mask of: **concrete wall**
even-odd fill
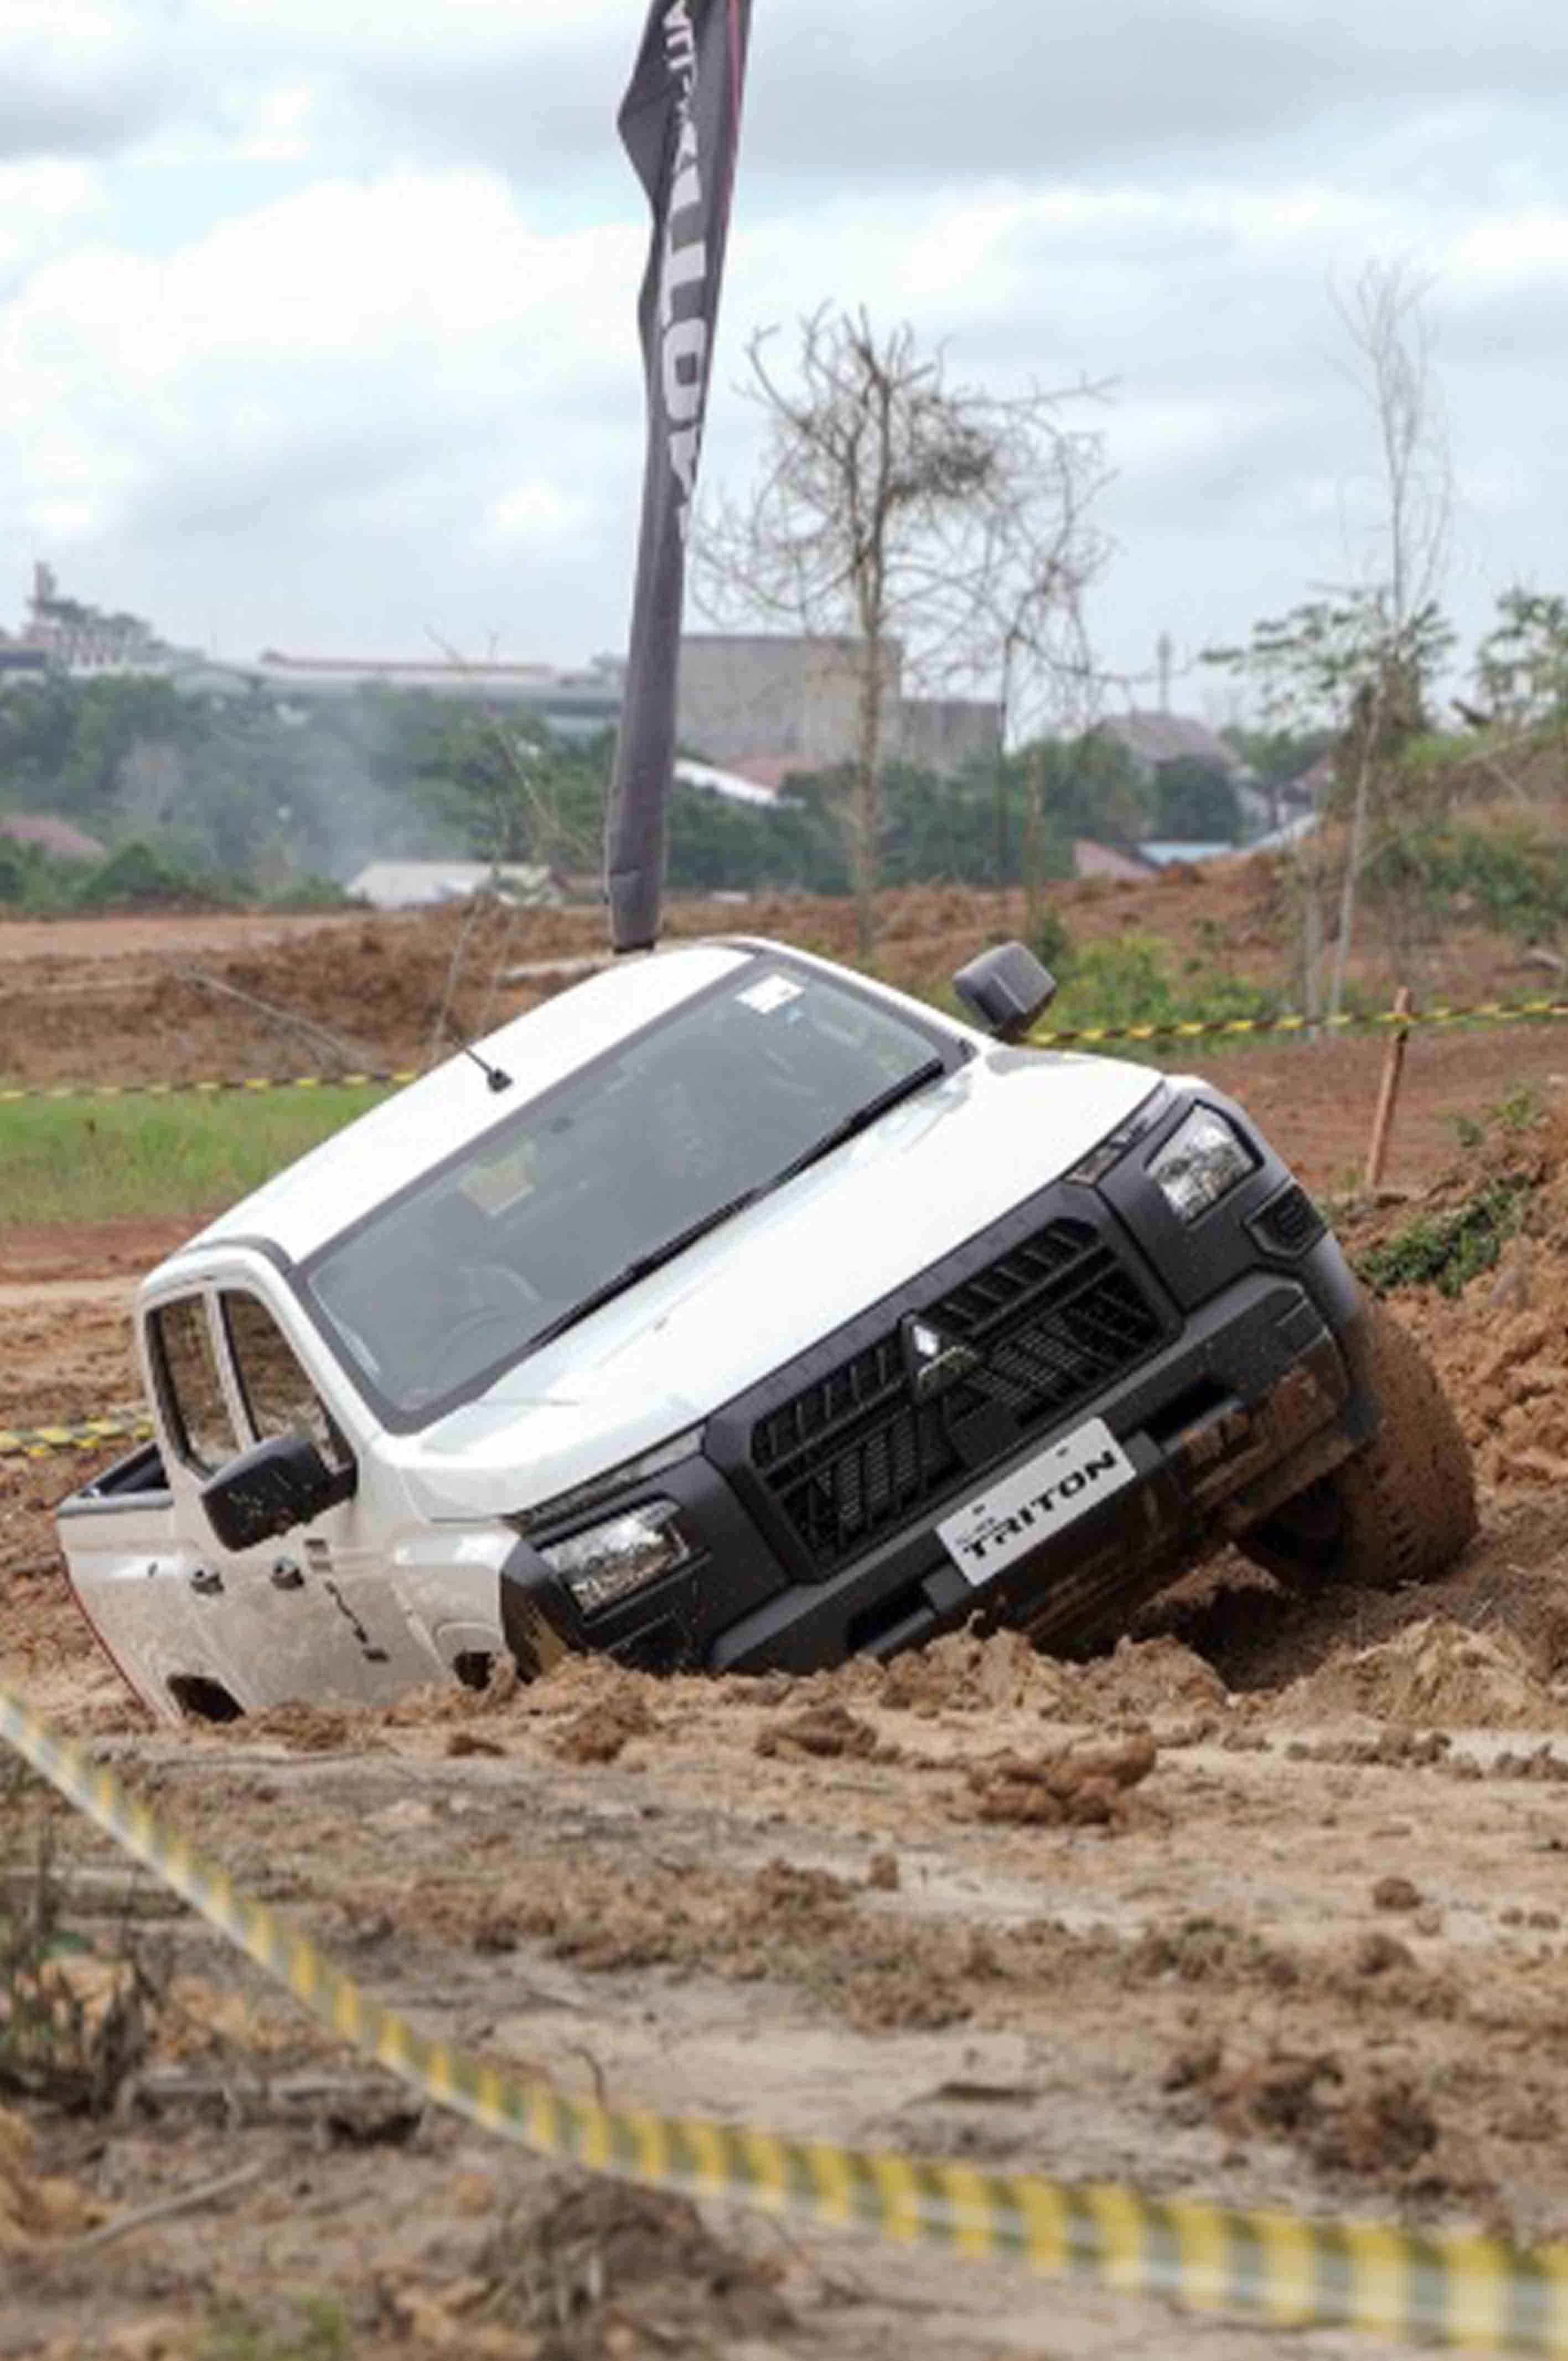
[[[826,769],[852,760],[858,740],[861,688],[858,644],[842,639],[713,634],[688,636],[683,640],[678,725],[680,741],[695,754],[720,766],[757,756],[793,760],[803,769]],[[999,741],[996,708],[989,704],[959,699],[902,699],[902,648],[891,642],[883,654],[884,755],[944,772],[955,771],[975,757],[994,754]]]
[[[683,639],[678,719],[679,739],[693,753],[721,766],[755,754],[793,758],[802,769],[823,769],[850,759],[856,741],[861,690],[856,646],[850,641],[762,635],[702,635]],[[902,664],[902,650],[888,646],[883,681],[890,702],[896,697]]]
[[[897,759],[944,774],[959,771],[971,762],[992,760],[1000,751],[1000,715],[994,703],[959,699],[905,699],[896,708],[894,738]]]

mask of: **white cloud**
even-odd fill
[[[0,300],[12,281],[36,268],[49,255],[72,243],[103,219],[108,202],[102,176],[94,167],[76,162],[41,160],[24,163],[0,163]]]
[[[182,636],[203,637],[211,611],[230,653],[262,643],[418,650],[431,629],[460,643],[576,657],[623,628],[641,464],[641,381],[631,316],[647,220],[612,129],[643,13],[630,0],[3,0],[0,45],[0,621],[31,556],[58,554],[87,595],[145,607]],[[1568,347],[1568,214],[1560,197],[1562,16],[1553,0],[1497,0],[1483,20],[1460,1],[1168,0],[794,0],[760,10],[707,478],[740,486],[756,454],[756,420],[729,392],[748,331],[836,300],[948,342],[954,375],[990,382],[1116,380],[1104,423],[1118,478],[1106,511],[1122,549],[1101,603],[1108,652],[1129,661],[1168,620],[1211,638],[1343,569],[1366,451],[1365,418],[1340,367],[1328,291],[1372,256],[1414,251],[1428,266],[1468,530],[1491,575],[1562,572],[1554,391]]]

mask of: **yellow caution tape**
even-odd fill
[[[37,1458],[72,1449],[91,1449],[115,1440],[147,1441],[155,1432],[148,1417],[104,1416],[75,1422],[54,1422],[36,1427],[17,1429],[0,1428],[0,1459],[11,1456]]]
[[[78,1099],[161,1098],[188,1094],[216,1095],[227,1093],[261,1093],[282,1090],[313,1091],[369,1087],[402,1087],[421,1078],[418,1070],[375,1070],[324,1076],[318,1074],[290,1077],[247,1076],[173,1082],[93,1082],[0,1087],[0,1105],[30,1101],[63,1101]]]
[[[1568,1018],[1568,1000],[1542,999],[1519,1003],[1490,1002],[1438,1006],[1423,1011],[1382,1010],[1365,1014],[1343,1012],[1335,1017],[1310,1018],[1296,1012],[1259,1017],[1208,1018],[1172,1017],[1157,1022],[1037,1030],[1027,1036],[1032,1045],[1047,1048],[1122,1042],[1146,1043],[1160,1040],[1255,1037],[1277,1034],[1374,1032],[1389,1029]],[[0,1087],[0,1105],[32,1101],[155,1097],[375,1087],[400,1088],[421,1078],[416,1070],[376,1070],[325,1076],[317,1074],[290,1077],[239,1076],[180,1082],[93,1082]]]
[[[1545,999],[1519,1003],[1489,1002],[1459,1005],[1440,1005],[1425,1011],[1389,1009],[1365,1015],[1343,1012],[1333,1017],[1310,1018],[1292,1012],[1271,1016],[1206,1019],[1171,1018],[1161,1022],[1031,1032],[1028,1038],[1034,1046],[1047,1047],[1123,1041],[1146,1042],[1160,1039],[1255,1036],[1275,1033],[1299,1034],[1315,1030],[1337,1035],[1353,1031],[1552,1019],[1568,1017],[1568,1001]]]
[[[992,2173],[965,2163],[849,2149],[712,2120],[667,2116],[565,2093],[539,2078],[514,2078],[424,2038],[404,2018],[368,1997],[306,1938],[159,1824],[115,1778],[0,1689],[0,1735],[46,1780],[310,2009],[323,2025],[433,2102],[519,2145],[625,2180],[870,2232],[895,2243],[934,2245],[962,2256],[1016,2261],[1048,2277],[1292,2324],[1344,2325],[1415,2341],[1568,2356],[1568,2245],[1523,2251],[1481,2235],[1420,2236],[1391,2226],[1231,2209],[1198,2200],[1151,2197],[1130,2188]]]

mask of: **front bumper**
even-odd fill
[[[883,1657],[970,1620],[1019,1627],[1059,1651],[1111,1637],[1130,1609],[1225,1538],[1239,1533],[1372,1438],[1379,1411],[1355,1377],[1361,1302],[1343,1258],[1276,1157],[1249,1131],[1259,1161],[1251,1180],[1185,1235],[1133,1165],[1097,1191],[1058,1181],[711,1419],[700,1455],[617,1499],[618,1510],[655,1496],[674,1499],[700,1554],[653,1587],[586,1619],[538,1552],[571,1528],[546,1528],[519,1544],[502,1575],[502,1621],[524,1670],[547,1664],[563,1645],[656,1670],[814,1671],[861,1652]],[[980,1587],[959,1571],[936,1527],[1091,1418],[1103,1421],[1133,1465],[1135,1478]],[[1080,1239],[1058,1308],[1028,1316],[1003,1312],[979,1383],[1010,1408],[958,1384],[941,1411],[937,1462],[927,1466],[932,1412],[888,1413],[872,1444],[853,1441],[898,1382],[890,1356],[913,1315],[948,1328],[1057,1231]],[[1063,1400],[1026,1386],[1081,1326],[1086,1303],[1091,1338],[1114,1345],[1115,1374]],[[828,1429],[826,1463],[786,1483],[768,1471],[779,1438]],[[1182,1101],[1147,1145],[1150,1153],[1191,1104]],[[880,1521],[863,1506],[880,1479]]]

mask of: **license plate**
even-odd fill
[[[1136,1470],[1103,1420],[1092,1418],[942,1521],[937,1533],[966,1580],[979,1587],[1136,1478]]]

